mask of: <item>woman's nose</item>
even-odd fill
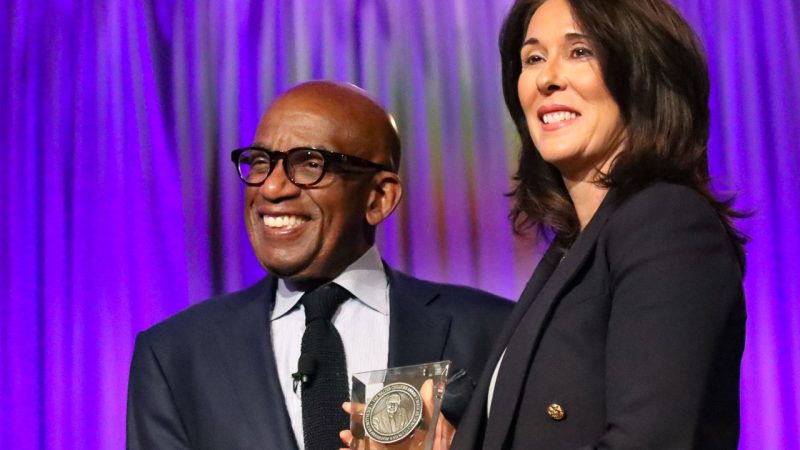
[[[560,61],[556,57],[551,60],[544,62],[537,76],[536,81],[538,90],[544,95],[563,90],[566,85]]]

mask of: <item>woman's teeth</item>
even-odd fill
[[[545,124],[550,124],[559,122],[567,120],[575,119],[577,117],[577,113],[569,112],[561,111],[563,112],[556,112],[550,113],[543,115],[542,119]]]

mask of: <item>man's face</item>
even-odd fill
[[[398,398],[389,398],[391,399],[387,399],[387,412],[390,414],[395,414],[397,410],[400,403],[400,399]]]
[[[293,281],[328,280],[336,276],[371,246],[371,227],[365,216],[370,197],[373,173],[347,174],[328,172],[318,184],[305,189],[299,188],[288,179],[281,161],[262,185],[245,187],[245,220],[249,236],[257,258],[270,273]],[[358,120],[341,113],[335,102],[321,103],[310,100],[306,97],[291,96],[277,101],[262,119],[256,133],[255,144],[281,152],[298,147],[319,147],[379,162],[377,143],[357,131],[351,121]]]

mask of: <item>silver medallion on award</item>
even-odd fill
[[[437,422],[450,361],[439,362],[358,373],[353,375],[351,398],[353,409],[351,417],[351,430],[353,435],[350,449],[370,449],[379,448],[428,450],[432,448],[435,426]]]

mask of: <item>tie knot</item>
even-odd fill
[[[306,293],[301,297],[300,301],[304,306],[306,318],[306,324],[318,319],[323,319],[329,322],[340,305],[352,295],[347,290],[335,283],[328,283]]]

